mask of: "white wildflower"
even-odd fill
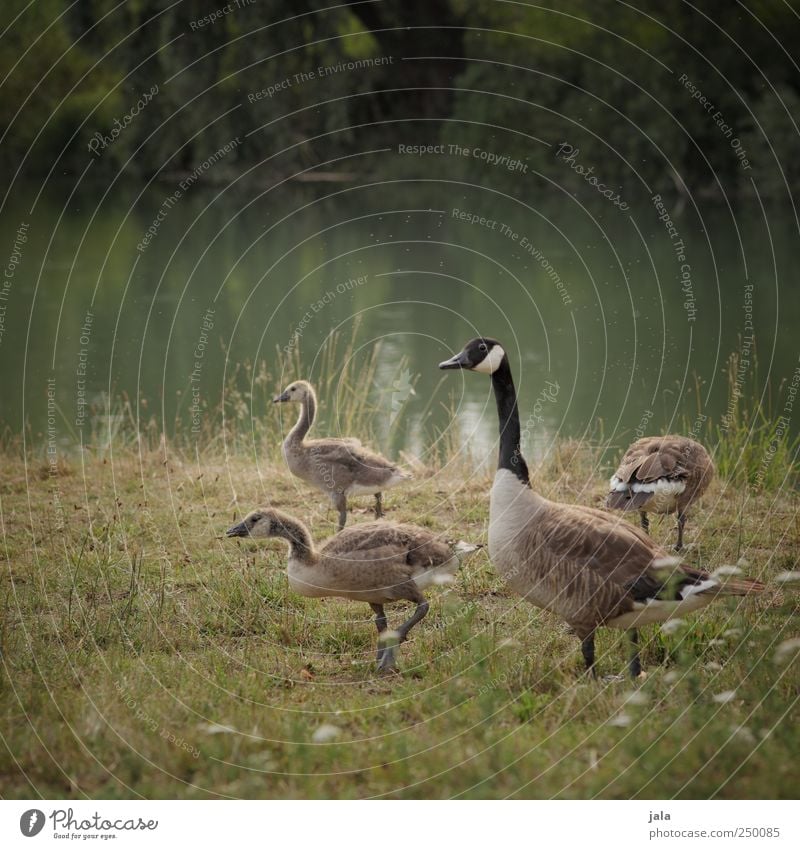
[[[322,724],[312,733],[312,742],[317,743],[329,743],[339,738],[342,732],[340,728],[331,724]]]
[[[211,723],[199,726],[200,730],[204,731],[205,733],[213,735],[217,734],[234,733],[234,734],[239,732],[232,727],[215,723]]]
[[[711,574],[712,578],[737,576],[743,574],[742,570],[739,566],[727,565],[723,565],[714,570]]]
[[[667,556],[658,558],[653,561],[652,566],[657,569],[664,569],[677,567],[681,562],[680,558],[672,556]]]
[[[725,704],[733,700],[736,696],[736,690],[728,690],[716,694],[712,697],[714,702],[721,704]]]
[[[737,739],[744,743],[751,744],[756,744],[756,738],[752,731],[747,726],[740,725],[732,728],[733,736]]]
[[[800,581],[800,571],[785,571],[778,574],[774,579],[776,583],[788,583]]]
[[[379,642],[382,644],[395,644],[399,643],[400,639],[400,633],[395,630],[386,630],[379,635]]]
[[[662,624],[661,629],[662,633],[669,635],[677,632],[684,624],[684,620],[680,618],[675,618],[667,621]]]
[[[796,637],[785,640],[778,645],[773,656],[775,663],[784,664],[793,656],[800,652],[800,638]]]

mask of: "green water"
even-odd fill
[[[746,383],[781,408],[783,387],[798,365],[795,220],[791,208],[762,209],[755,200],[736,206],[666,202],[678,234],[670,233],[647,197],[625,211],[600,197],[581,197],[579,203],[554,193],[516,200],[469,185],[428,179],[367,183],[288,183],[272,190],[195,186],[175,199],[173,184],[103,189],[58,187],[16,187],[2,217],[4,279],[0,349],[4,369],[0,418],[11,433],[26,429],[35,440],[54,434],[62,446],[84,440],[108,410],[108,399],[126,395],[172,435],[176,426],[187,432],[218,403],[231,368],[242,361],[265,361],[277,392],[287,350],[299,344],[309,380],[318,376],[318,351],[332,331],[355,336],[358,363],[379,343],[377,379],[362,389],[386,408],[387,421],[403,406],[402,426],[386,429],[383,450],[408,449],[423,456],[435,433],[451,425],[479,451],[490,449],[496,426],[489,381],[481,375],[439,372],[435,365],[478,333],[500,338],[512,358],[528,450],[541,454],[555,435],[600,437],[619,443],[643,425],[646,431],[683,430],[701,413],[719,420],[727,406],[726,358],[753,333],[757,341],[758,369],[747,369]],[[451,423],[444,407],[452,397],[459,406],[458,421]],[[277,414],[261,404],[250,411],[256,416]],[[395,383],[400,362],[407,362],[408,373]],[[406,392],[406,381],[415,382],[416,394]]]

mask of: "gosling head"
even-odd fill
[[[488,374],[492,374],[499,369],[506,355],[504,350],[498,341],[490,338],[483,337],[474,339],[467,343],[461,352],[439,364],[439,369],[465,369]]]
[[[226,537],[242,537],[261,538],[273,536],[276,523],[276,517],[273,512],[267,509],[258,509],[251,512],[239,523],[229,528],[226,532]]]
[[[313,394],[313,389],[307,381],[300,380],[292,383],[281,393],[273,398],[273,403],[295,402],[301,403]]]

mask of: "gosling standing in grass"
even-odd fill
[[[379,636],[377,660],[380,671],[389,671],[395,669],[395,648],[383,639],[389,629],[383,605],[394,601],[407,600],[417,604],[414,614],[396,630],[396,643],[404,642],[412,628],[427,615],[429,606],[422,592],[426,587],[451,580],[459,567],[459,558],[479,547],[461,543],[452,547],[427,530],[416,525],[379,521],[362,524],[342,531],[315,548],[308,529],[298,520],[273,508],[261,508],[249,513],[242,522],[228,529],[227,537],[280,538],[289,544],[288,577],[291,589],[305,597],[336,597],[366,602],[372,607]]]
[[[675,435],[660,437],[644,437],[633,443],[623,457],[619,467],[612,477],[606,503],[607,508],[628,511],[639,510],[642,528],[649,532],[648,512],[667,515],[677,511],[677,539],[675,550],[682,551],[686,512],[692,503],[699,499],[706,490],[714,475],[714,465],[704,446],[689,438]]]
[[[274,403],[295,402],[302,406],[297,422],[283,442],[283,453],[290,471],[328,495],[338,513],[338,530],[342,530],[347,520],[347,496],[374,493],[376,519],[383,516],[382,491],[409,480],[411,476],[401,470],[387,459],[363,446],[356,438],[330,438],[307,440],[305,438],[314,421],[318,402],[313,387],[305,380],[293,382],[283,393],[274,398]]]
[[[466,369],[491,375],[499,420],[499,459],[490,499],[489,552],[491,560],[512,591],[536,606],[552,611],[564,619],[580,637],[586,669],[594,674],[594,634],[602,626],[628,630],[632,646],[629,670],[634,678],[641,674],[637,627],[680,617],[726,595],[743,595],[762,591],[763,584],[747,579],[723,583],[704,571],[685,566],[671,558],[642,531],[601,510],[549,501],[532,489],[527,466],[520,449],[520,424],[516,394],[508,358],[498,341],[482,337],[469,342],[462,351],[439,365],[443,369]]]

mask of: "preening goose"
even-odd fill
[[[490,499],[489,552],[491,560],[512,590],[533,604],[558,614],[573,628],[581,640],[586,668],[594,675],[594,633],[601,626],[628,630],[632,644],[630,671],[635,678],[640,674],[637,627],[674,618],[703,607],[720,596],[761,592],[763,584],[747,579],[723,583],[704,571],[688,567],[671,558],[642,531],[601,510],[549,501],[531,488],[528,468],[520,450],[520,423],[515,389],[507,355],[496,340],[480,337],[469,342],[460,353],[440,364],[441,369],[466,369],[491,375],[499,419],[499,459]]]
[[[242,522],[228,529],[227,537],[282,538],[289,544],[288,576],[291,589],[306,597],[336,597],[367,602],[372,607],[379,636],[377,662],[381,671],[395,668],[395,651],[392,645],[382,645],[382,636],[389,630],[383,605],[400,600],[409,600],[417,605],[414,614],[396,629],[397,643],[405,641],[411,628],[427,615],[429,606],[422,592],[428,586],[449,581],[457,571],[460,557],[478,548],[461,542],[454,548],[429,531],[416,525],[381,521],[366,523],[343,530],[316,548],[306,527],[301,521],[273,508],[260,508],[249,513]]]
[[[674,434],[661,437],[644,437],[633,443],[623,457],[619,467],[612,477],[606,503],[608,508],[626,511],[639,510],[643,530],[649,530],[648,512],[666,514],[677,512],[678,535],[675,550],[680,551],[683,547],[683,535],[687,508],[705,492],[714,475],[714,465],[704,446],[689,438]]]
[[[310,383],[302,380],[293,383],[284,391],[273,399],[275,403],[294,402],[302,405],[298,420],[283,442],[283,452],[290,472],[317,487],[330,498],[338,513],[338,531],[344,527],[347,517],[347,495],[374,494],[376,519],[382,516],[382,491],[408,480],[411,476],[384,457],[364,447],[357,438],[329,438],[308,440],[304,439],[314,421],[317,405],[316,395]]]

